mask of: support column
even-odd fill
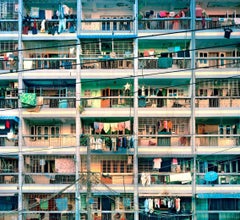
[[[23,170],[24,162],[22,153],[23,137],[23,132],[22,125],[23,127],[22,112],[22,106],[19,98],[18,101],[18,112],[19,116],[18,133],[18,152],[19,150],[18,157],[19,158],[18,165],[18,220],[22,220],[23,219],[23,215],[22,211],[24,210],[23,203],[23,196],[22,189],[24,181],[23,176]],[[23,67],[22,43],[22,17],[23,7],[22,0],[18,0],[18,46],[17,50],[18,54],[18,82],[18,97],[23,91],[22,71]]]
[[[134,146],[134,154],[133,158],[134,164],[133,168],[134,176],[134,220],[138,220],[139,218],[139,203],[138,182],[138,133],[138,58],[137,60],[138,54],[138,38],[136,38],[133,43],[134,43],[133,47],[134,65],[134,90],[133,88],[134,94],[134,116],[133,120],[134,126],[133,126]],[[138,0],[135,0],[134,9],[134,24],[135,22],[134,29],[135,35],[138,36]]]
[[[191,103],[191,124],[190,122],[191,130],[190,128],[191,134],[191,142],[193,159],[191,164],[192,166],[192,219],[195,220],[197,219],[196,212],[196,144],[195,137],[196,139],[195,118],[195,98],[196,94],[195,90],[196,86],[195,87],[196,82],[195,77],[195,67],[196,69],[195,60],[196,44],[195,33],[196,27],[195,20],[196,14],[195,10],[196,6],[195,0],[191,0],[190,10],[191,14],[191,49],[190,47],[191,53]]]

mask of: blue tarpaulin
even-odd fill
[[[0,120],[13,120],[18,123],[19,123],[19,118],[16,116],[0,116]]]

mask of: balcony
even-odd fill
[[[197,56],[196,59],[196,67],[200,69],[209,68],[214,69],[235,68],[239,68],[240,66],[240,60],[238,56],[233,56],[231,52],[232,51],[218,52],[220,51],[212,52],[205,51],[203,52],[199,52],[198,58]]]
[[[173,172],[168,172],[170,173],[164,172],[144,172],[139,175],[139,184],[146,187],[148,186],[157,185],[170,185],[168,184],[183,185],[181,184],[187,185],[191,184],[192,180],[191,173],[189,172],[177,172],[179,173]]]
[[[69,174],[61,173],[25,173],[24,182],[26,184],[72,184],[74,181],[75,183],[75,174],[73,174],[67,173]]]
[[[240,106],[240,98],[238,97],[228,97],[214,96],[210,97],[212,98],[208,97],[197,97],[196,100],[196,107],[199,108],[222,108],[220,109],[227,108],[239,108]]]
[[[104,36],[104,32],[112,34],[112,32],[116,35],[126,32],[129,33],[133,33],[133,25],[134,19],[130,16],[120,16],[112,17],[113,16],[106,17],[101,16],[103,17],[96,19],[84,19],[80,22],[82,22],[82,27],[81,31],[83,34],[88,32],[93,33],[97,33],[101,31],[103,34]]]
[[[4,32],[3,33],[5,32],[9,34],[9,32],[13,32],[17,33],[18,29],[18,20],[16,19],[1,19],[0,17],[0,32]]]
[[[50,149],[57,147],[60,151],[61,147],[64,151],[64,148],[69,147],[70,150],[72,146],[73,147],[76,146],[76,139],[75,135],[67,135],[55,134],[51,135],[47,134],[46,135],[42,135],[38,134],[40,135],[23,135],[23,141],[25,148],[35,148],[40,150],[41,148]]]
[[[218,177],[215,181],[211,181],[211,182],[205,180],[204,177],[205,174],[198,174],[197,177],[197,184],[202,185],[231,185],[240,184],[240,175],[237,173],[218,173]]]

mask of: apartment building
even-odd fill
[[[0,220],[84,220],[113,220],[117,219],[126,220],[164,219],[181,220],[240,220],[240,77],[240,0],[198,0],[115,0],[1,0],[0,5],[0,188]]]

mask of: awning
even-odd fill
[[[16,116],[0,116],[0,120],[13,120],[18,123],[19,123],[19,118]]]
[[[204,193],[200,194],[197,194],[197,198],[204,199],[209,199],[213,198],[211,199],[227,198],[235,198],[239,199],[240,197],[240,193],[229,194],[217,193]]]

